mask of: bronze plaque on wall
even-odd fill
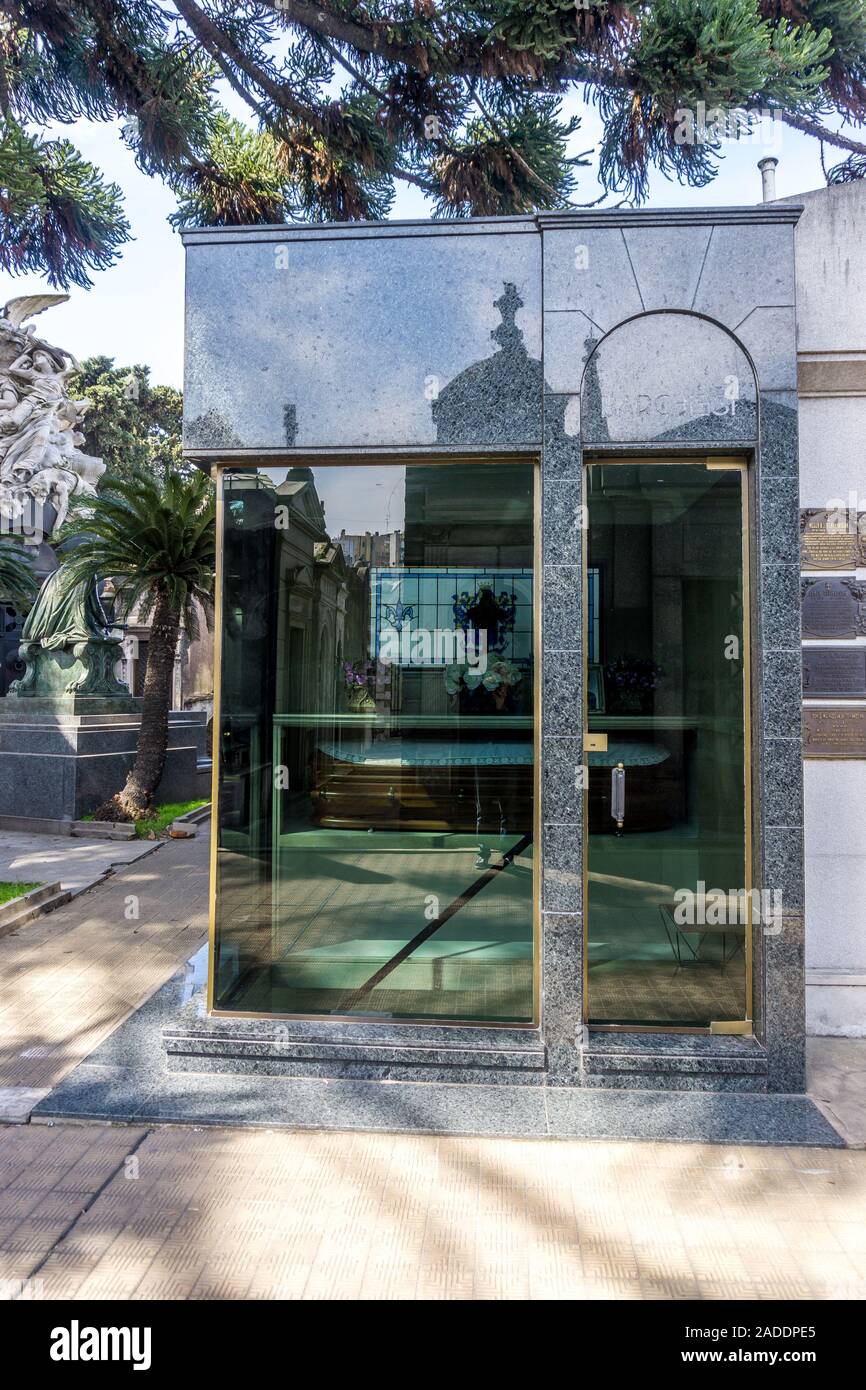
[[[853,579],[828,578],[824,579],[804,579],[801,584],[802,602],[802,636],[811,639],[847,639],[866,634],[866,586]]]
[[[866,565],[866,513],[857,514],[846,510],[806,509],[800,512],[801,546],[801,567],[804,571],[825,570],[853,570]]]
[[[804,758],[866,758],[866,706],[842,708],[803,708],[803,748]]]
[[[866,647],[836,648],[803,648],[803,694],[809,698],[866,698]]]

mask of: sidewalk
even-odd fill
[[[291,1125],[290,1083],[260,1076],[206,1077],[165,1074],[160,1042],[161,1016],[201,982],[201,947],[206,937],[208,835],[166,843],[56,911],[0,941],[0,1097],[24,1119],[37,1100],[67,1077],[30,1124],[0,1125],[0,1282],[0,1293],[50,1298],[292,1298],[437,1299],[658,1298],[866,1298],[866,1150],[576,1139],[513,1139],[267,1128],[255,1112],[265,1092],[280,1103],[278,1124]],[[129,1072],[140,1105],[170,1083],[178,1087],[177,1126],[135,1114],[131,1124],[72,1124],[44,1113],[69,1088],[110,1096]],[[863,1043],[840,1048],[836,1040],[813,1040],[818,1095],[832,1106],[837,1075],[846,1077],[845,1102],[857,1103]],[[318,1109],[304,1123],[326,1124],[339,1083],[309,1082]],[[375,1087],[393,1120],[396,1086]],[[225,1125],[233,1096],[239,1127]],[[499,1095],[512,1106],[526,1096]]]
[[[866,1147],[866,1038],[810,1037],[807,1041],[807,1083],[809,1094],[818,1101],[848,1144],[855,1147]]]
[[[0,939],[0,1120],[28,1110],[160,987],[204,943],[207,927],[208,835],[189,840],[160,842],[155,852],[139,859],[66,905]]]
[[[13,1126],[0,1130],[0,1280],[31,1281],[27,1296],[50,1298],[397,1299],[861,1299],[866,1297],[866,1152],[584,1141],[544,1142],[371,1134],[329,1134],[159,1127]]]
[[[60,881],[63,888],[79,891],[98,882],[115,866],[131,863],[152,853],[157,845],[146,840],[112,841],[56,835],[37,835],[21,832],[0,831],[0,881],[49,883]]]

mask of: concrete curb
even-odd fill
[[[38,887],[12,900],[0,907],[0,937],[7,935],[18,927],[35,918],[40,917],[69,901],[73,895],[73,891],[69,889],[63,890],[60,881]]]
[[[173,839],[194,838],[197,833],[197,827],[211,817],[212,804],[208,803],[192,810],[177,818],[169,827],[169,836]]]
[[[135,839],[134,827],[130,824],[97,822],[16,816],[0,815],[0,831],[20,832],[32,834],[60,835],[89,838],[105,838],[123,840]]]
[[[135,828],[131,822],[125,823],[116,823],[80,820],[71,822],[71,836],[82,838],[107,839],[129,841],[136,838]]]

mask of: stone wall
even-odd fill
[[[795,200],[805,207],[795,235],[800,435],[800,504],[804,509],[854,505],[859,512],[866,511],[866,208],[866,184],[856,183],[803,194]],[[866,759],[830,760],[805,759],[805,789],[807,949],[807,1024],[809,1033],[866,1036]],[[866,647],[866,637],[858,637],[852,645]]]

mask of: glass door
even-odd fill
[[[623,459],[586,465],[588,514],[585,603],[586,685],[587,934],[585,997],[590,1025],[749,1032],[752,899],[750,873],[747,473],[745,464],[734,460],[666,461]]]

